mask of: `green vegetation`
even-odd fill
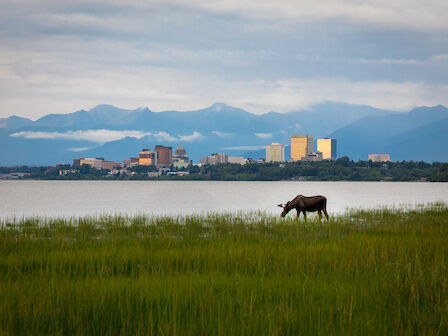
[[[436,172],[430,179],[431,181],[435,181],[448,182],[448,163],[444,163],[439,165]]]
[[[0,334],[105,335],[129,334],[178,335],[394,335],[447,335],[448,328],[448,207],[442,203],[404,210],[355,211],[321,222],[311,220],[298,223],[292,216],[284,219],[259,213],[215,214],[172,217],[114,217],[50,219],[34,218],[3,220],[0,226]]]
[[[337,181],[341,180],[356,181],[411,181],[428,180],[433,177],[432,181],[439,181],[436,174],[438,168],[443,164],[437,163],[413,162],[382,162],[360,161],[356,162],[352,161],[347,157],[343,157],[333,161],[326,160],[317,162],[297,162],[281,164],[277,163],[251,164],[242,165],[232,164],[200,167],[190,167],[190,175],[185,178],[191,179],[214,180],[280,180],[297,179],[313,181]]]
[[[291,162],[282,164],[276,163],[254,163],[242,165],[238,164],[223,164],[212,166],[208,165],[201,167],[195,166],[179,169],[188,171],[189,175],[183,176],[176,176],[163,174],[159,177],[149,177],[147,172],[158,171],[154,166],[136,166],[124,172],[111,175],[108,170],[98,170],[89,166],[77,167],[71,167],[67,165],[60,165],[56,167],[41,167],[28,170],[31,174],[23,178],[42,179],[53,179],[86,180],[95,179],[138,180],[219,180],[242,181],[266,181],[285,180],[334,181],[448,181],[448,164],[436,162],[432,163],[410,161],[379,163],[367,161],[352,162],[347,156],[333,161],[307,162]],[[23,167],[8,168],[0,166],[0,172],[27,172]],[[73,173],[62,175],[58,171],[73,169]]]

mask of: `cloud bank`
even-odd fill
[[[194,131],[192,135],[174,136],[170,135],[169,133],[163,132],[154,133],[131,130],[116,130],[100,129],[98,130],[85,130],[61,132],[50,132],[22,131],[11,134],[12,137],[19,137],[27,139],[56,139],[79,140],[89,141],[101,144],[112,141],[121,139],[127,137],[141,138],[145,136],[150,136],[159,141],[184,142],[190,142],[204,138],[199,132]],[[81,148],[73,148],[72,151],[79,151],[84,150]]]
[[[249,0],[245,1],[193,0],[189,1],[173,0],[136,1],[108,0],[81,0],[74,2],[50,0],[36,1],[27,0],[0,2],[0,118],[15,114],[34,119],[49,113],[67,113],[105,103],[131,108],[149,106],[153,111],[198,109],[218,101],[244,108],[250,112],[263,113],[271,111],[286,112],[328,100],[370,105],[382,108],[404,110],[420,105],[448,104],[448,21],[446,17],[448,2],[441,0],[416,1],[406,0],[389,1],[383,0],[315,0]]]

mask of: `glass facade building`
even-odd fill
[[[337,146],[336,139],[324,138],[322,139],[317,139],[317,152],[321,152],[322,154],[322,158],[325,159],[332,159],[332,160],[336,159],[337,155]]]
[[[300,160],[304,157],[306,157],[313,152],[313,136],[311,135],[292,135],[291,138],[291,160],[295,161],[299,161]]]

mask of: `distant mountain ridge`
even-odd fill
[[[260,115],[250,113],[242,109],[218,103],[204,109],[184,112],[174,111],[153,112],[148,107],[130,110],[104,104],[87,111],[82,110],[67,114],[49,114],[34,121],[16,116],[0,119],[0,165],[47,165],[63,162],[71,163],[75,157],[102,157],[119,161],[137,155],[139,150],[144,147],[152,148],[157,144],[185,147],[189,156],[196,161],[201,157],[216,152],[223,152],[232,155],[244,155],[258,158],[266,144],[277,141],[288,146],[291,134],[311,134],[316,138],[328,136],[336,138],[338,142],[338,156],[347,155],[354,159],[367,159],[367,153],[389,150],[393,160],[403,157],[419,160],[423,158],[428,161],[447,160],[447,149],[441,149],[442,145],[436,145],[437,151],[422,153],[422,149],[411,151],[406,149],[406,144],[425,133],[427,146],[436,141],[425,126],[435,122],[438,134],[443,132],[448,116],[448,109],[442,106],[416,108],[407,114],[378,109],[368,106],[328,102],[313,106],[309,109],[284,113],[271,112]],[[408,142],[401,143],[406,138]]]
[[[422,107],[416,108],[407,113],[386,115],[377,117],[366,117],[345,126],[328,135],[338,140],[338,151],[356,160],[361,159],[367,160],[366,153],[390,153],[393,160],[409,160],[448,161],[448,141],[440,141],[447,138],[448,114],[448,109],[441,105],[431,107]]]

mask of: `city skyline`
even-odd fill
[[[231,156],[262,157],[266,145],[275,142],[288,145],[292,134],[312,134],[315,139],[328,137],[338,139],[338,157],[347,156],[355,160],[365,160],[367,153],[390,153],[395,160],[441,161],[448,160],[446,148],[448,120],[448,108],[440,106],[418,108],[405,113],[375,109],[371,107],[346,104],[325,103],[308,110],[293,112],[287,114],[271,113],[260,115],[252,114],[242,109],[224,104],[215,104],[204,109],[188,112],[169,111],[156,113],[146,109],[127,110],[109,105],[101,105],[87,111],[79,111],[69,114],[48,115],[37,121],[18,118],[0,119],[0,142],[5,145],[0,147],[0,165],[46,165],[58,162],[71,162],[74,157],[106,157],[115,161],[120,161],[144,148],[162,144],[173,147],[187,146],[190,158],[197,162],[199,158],[214,152],[224,152]],[[285,155],[289,157],[289,148]]]

